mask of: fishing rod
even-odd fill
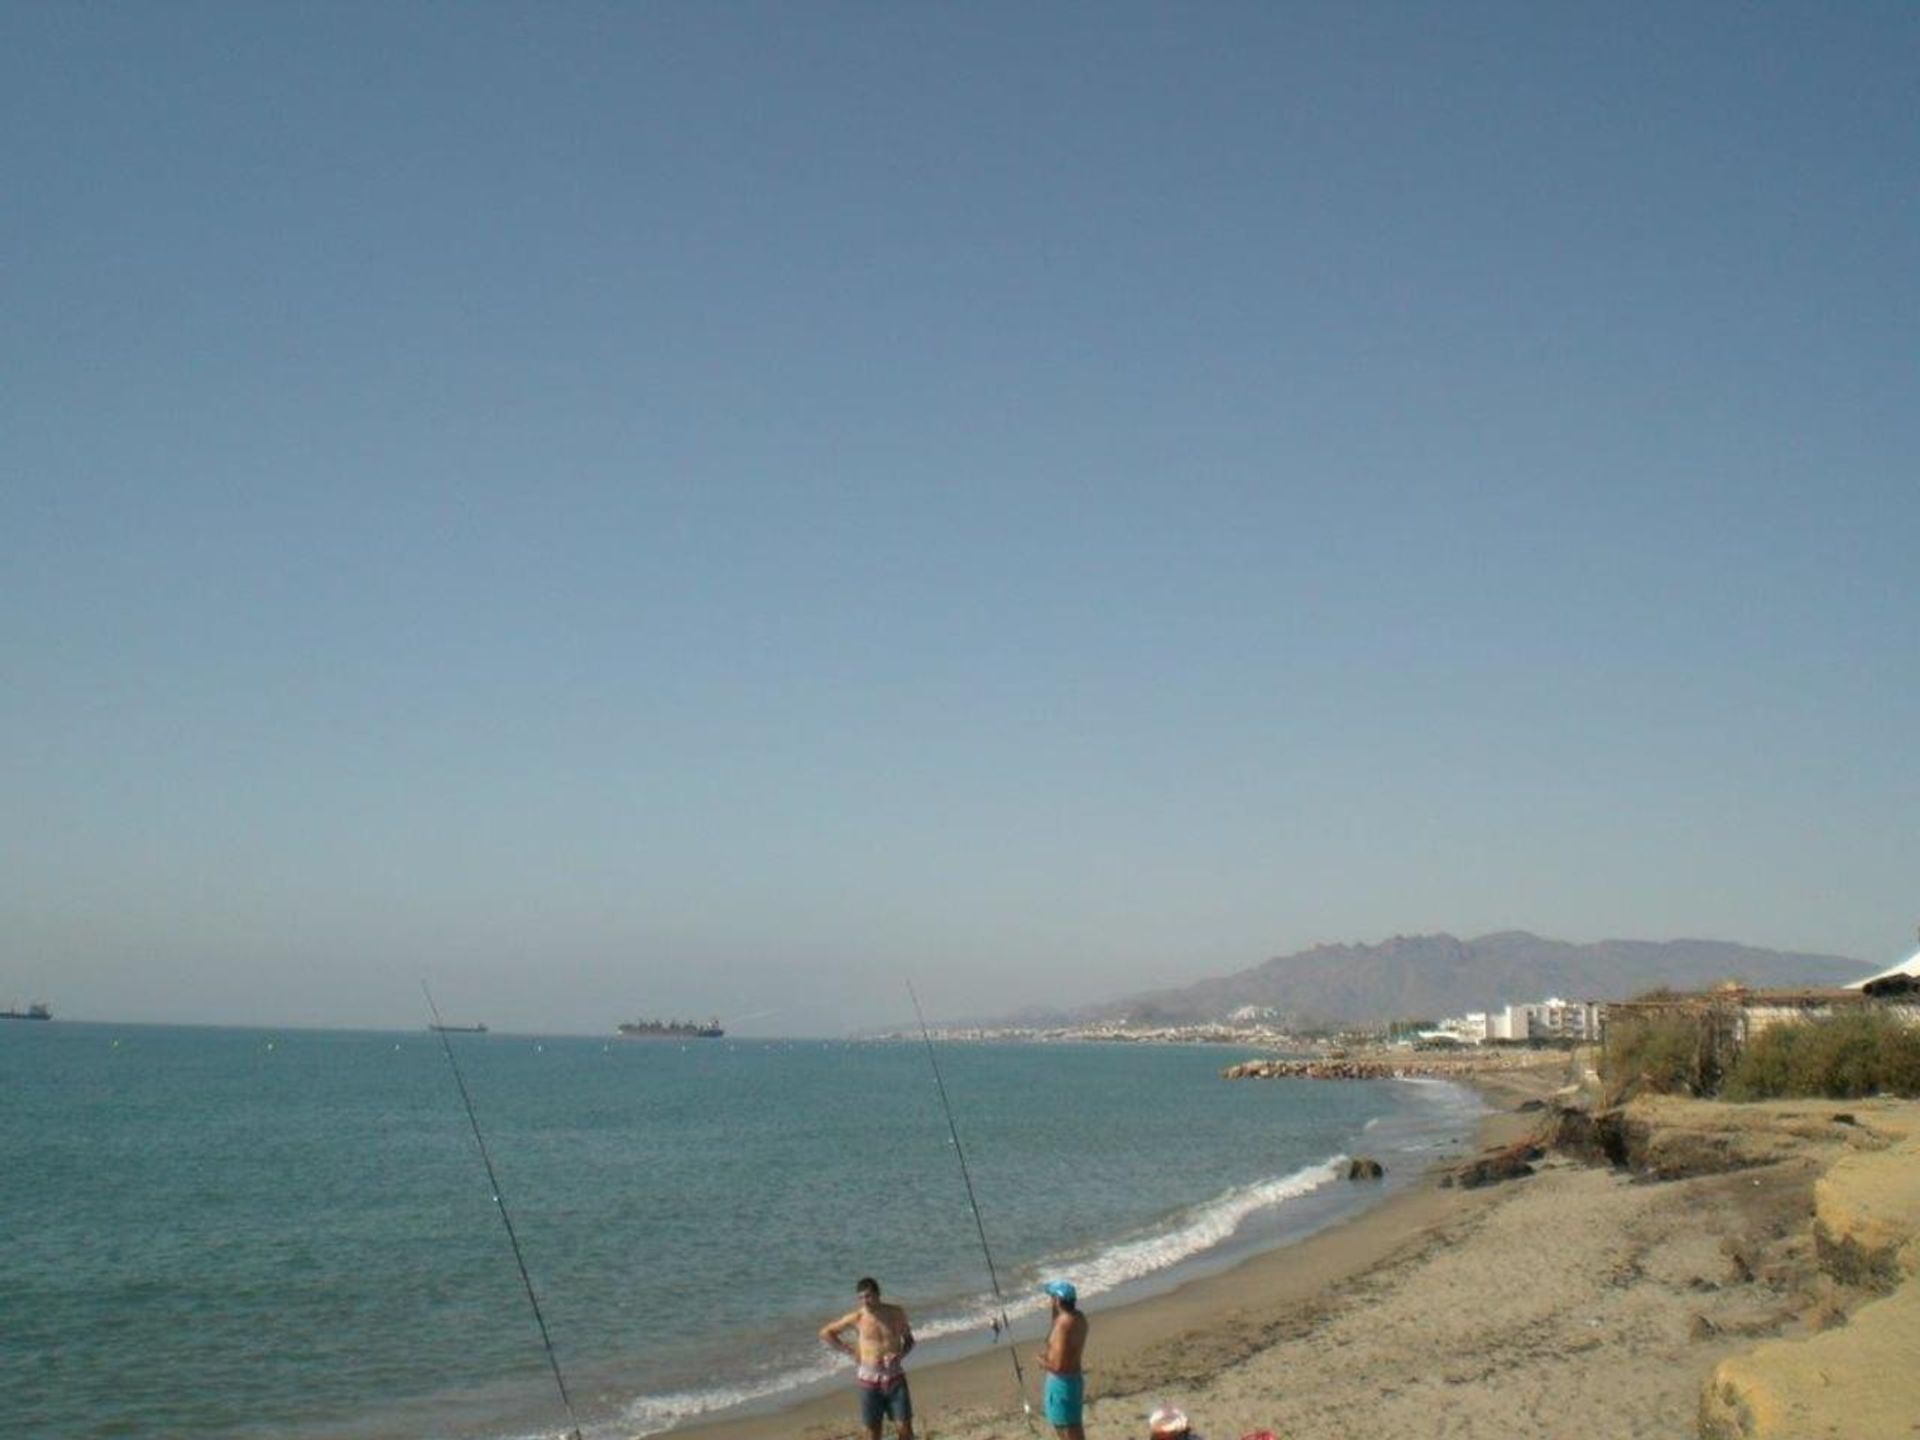
[[[583,1440],[579,1422],[575,1414],[539,1302],[479,1124],[476,1113],[446,1030],[426,983],[422,980],[422,988],[474,1135],[491,1187],[492,1197],[504,1225],[562,1402],[571,1426],[572,1440]]]
[[[995,1329],[996,1341],[1002,1331],[1011,1337],[1011,1326],[970,1173],[942,1076],[928,1026],[912,983],[909,979],[907,985],[922,1033],[930,1064],[969,1202],[999,1313]],[[1009,1352],[1016,1379],[1017,1394],[1030,1432],[1034,1430],[1032,1407],[1028,1401],[1023,1370],[1018,1355],[1018,1346],[1010,1343]]]

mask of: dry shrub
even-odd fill
[[[1920,1029],[1908,1027],[1892,1016],[1869,1010],[1858,1010],[1822,1018],[1773,1025],[1745,1046],[1724,1085],[1726,1097],[1739,1100],[1793,1097],[1855,1098],[1885,1092],[1906,1096],[1920,1095]]]
[[[1608,1104],[1615,1104],[1637,1093],[1649,1092],[1706,1095],[1716,1091],[1721,1075],[1721,1016],[1706,1008],[1637,1014],[1617,1012],[1609,1020],[1602,1070]]]

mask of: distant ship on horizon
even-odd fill
[[[673,1040],[697,1038],[714,1039],[722,1037],[726,1033],[716,1018],[703,1023],[675,1020],[666,1021],[644,1019],[623,1023],[618,1026],[618,1033],[626,1038],[647,1040],[658,1039]]]
[[[25,1012],[9,1009],[0,1012],[0,1019],[10,1019],[48,1021],[52,1018],[50,1008],[46,1003],[35,1002],[29,1005]]]
[[[489,1027],[484,1023],[467,1025],[432,1023],[428,1027],[430,1031],[441,1033],[476,1033],[483,1034],[488,1033]]]

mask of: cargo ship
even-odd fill
[[[0,1019],[13,1019],[47,1021],[51,1019],[50,1007],[44,1003],[33,1003],[24,1011],[9,1009],[0,1012]]]
[[[722,1037],[725,1032],[717,1019],[712,1019],[703,1024],[677,1020],[666,1021],[644,1019],[619,1024],[618,1034],[630,1039],[656,1040],[715,1039]]]
[[[433,1023],[428,1026],[429,1030],[434,1032],[455,1034],[462,1033],[472,1033],[483,1034],[488,1033],[488,1026],[484,1023],[465,1025]]]

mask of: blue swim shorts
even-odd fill
[[[861,1387],[859,1391],[862,1424],[870,1430],[879,1426],[885,1418],[892,1418],[896,1424],[910,1423],[912,1419],[912,1406],[908,1384],[902,1377],[890,1390]]]
[[[1081,1424],[1084,1392],[1084,1375],[1049,1374],[1046,1379],[1044,1394],[1045,1413],[1049,1423],[1057,1428]]]

